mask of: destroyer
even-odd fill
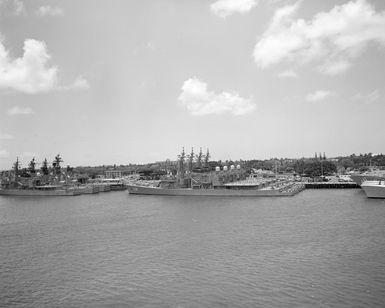
[[[65,174],[61,169],[60,163],[63,161],[58,153],[53,162],[51,168],[49,167],[46,158],[44,161],[40,170],[36,170],[36,163],[34,157],[29,164],[28,168],[21,169],[18,157],[11,170],[6,172],[6,174],[2,176],[1,181],[0,195],[27,196],[70,196],[79,195],[83,192],[75,186],[70,184],[68,181],[68,174]]]
[[[303,185],[295,183],[289,179],[276,177],[268,178],[257,178],[251,177],[242,169],[240,165],[220,168],[218,165],[213,172],[209,165],[209,150],[203,160],[202,151],[195,158],[193,150],[187,159],[183,148],[182,154],[178,156],[177,169],[176,175],[163,178],[157,187],[152,187],[136,185],[128,185],[129,194],[154,195],[189,196],[274,196],[291,196],[304,189]]]

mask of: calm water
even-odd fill
[[[88,196],[43,198],[11,197],[0,197],[0,306],[23,307],[293,307],[384,307],[385,300],[385,200],[368,200],[361,190],[307,190],[292,198],[233,198],[130,196],[125,192],[114,192]]]

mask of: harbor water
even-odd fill
[[[9,307],[383,307],[385,300],[385,200],[369,200],[361,189],[339,190],[306,190],[293,197],[265,198],[134,196],[123,191],[73,197],[0,197],[0,307]]]

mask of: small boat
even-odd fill
[[[361,184],[361,187],[364,191],[368,198],[376,198],[385,199],[385,180],[376,180],[374,181],[366,181]]]

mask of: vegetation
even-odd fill
[[[187,156],[185,168],[191,167],[192,162],[190,157],[194,157],[194,172],[201,172],[209,170],[214,170],[218,166],[222,167],[224,166],[239,165],[244,169],[249,172],[260,169],[273,171],[275,173],[294,173],[302,176],[313,177],[325,176],[340,172],[340,173],[352,171],[365,171],[374,166],[385,169],[385,155],[381,154],[375,155],[371,153],[337,157],[332,159],[326,159],[325,155],[312,158],[291,159],[287,158],[274,158],[262,160],[253,159],[251,160],[235,160],[229,159],[224,161],[220,160],[216,161],[208,161],[207,156],[203,157],[201,149],[198,155],[191,154]],[[141,173],[144,177],[156,179],[165,174],[170,173],[175,174],[180,166],[178,166],[179,161],[172,161],[168,159],[166,161],[143,164],[113,165],[92,166],[67,167],[66,171],[84,175],[90,178],[94,178],[105,173],[106,170],[116,169],[121,171],[123,176]],[[61,157],[57,155],[52,165],[54,172],[60,175],[60,164],[62,161]],[[48,175],[50,171],[46,158],[41,167],[42,174]],[[18,159],[13,167],[14,171],[22,173]],[[34,159],[30,162],[29,171],[35,170]]]
[[[338,160],[337,164],[342,167],[346,170],[351,170],[353,169],[361,171],[365,171],[369,170],[373,166],[385,168],[385,155],[381,154],[377,155],[373,155],[372,153],[368,153],[366,154],[361,154],[357,155],[353,154],[347,157],[339,157],[337,158]]]

